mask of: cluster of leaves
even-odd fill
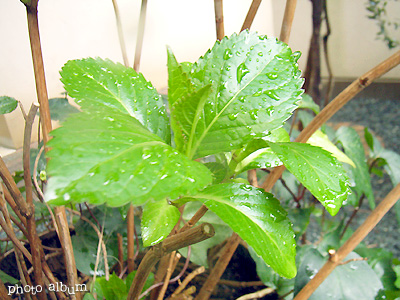
[[[50,177],[46,193],[47,202],[62,205],[71,202],[85,202],[119,207],[128,204],[143,207],[141,227],[143,246],[153,245],[165,239],[179,219],[178,207],[189,202],[199,201],[242,237],[266,263],[282,276],[293,278],[296,274],[294,233],[286,211],[273,195],[246,183],[235,182],[234,177],[257,164],[270,167],[282,164],[303,183],[333,216],[338,212],[349,191],[347,177],[341,163],[327,151],[315,146],[289,142],[288,134],[281,127],[298,105],[302,92],[302,81],[297,65],[299,53],[293,53],[287,45],[276,40],[243,31],[219,42],[195,63],[178,63],[172,52],[168,49],[169,91],[168,96],[169,116],[161,98],[151,84],[133,70],[107,60],[89,59],[70,61],[63,67],[61,74],[65,89],[81,107],[81,112],[70,116],[60,128],[52,132],[53,138],[50,142],[48,173]],[[170,126],[174,135],[171,142]]]
[[[377,34],[378,38],[382,39],[387,45],[389,49],[396,48],[399,44],[399,40],[393,37],[393,32],[399,28],[399,22],[397,18],[391,19],[388,15],[388,4],[394,5],[394,2],[397,2],[397,0],[388,1],[386,0],[368,0],[366,8],[369,13],[368,18],[376,21],[379,28],[379,32]]]

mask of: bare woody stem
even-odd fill
[[[214,0],[215,19],[216,25],[216,35],[218,40],[222,40],[222,39],[225,35],[224,31],[224,27],[223,8],[223,0]]]
[[[38,22],[38,0],[32,0],[30,1],[24,1],[27,11],[27,17],[28,27],[34,70],[37,94],[38,101],[40,105],[40,115],[43,137],[45,145],[49,139],[49,134],[52,128],[45,75],[40,38]],[[60,235],[59,238],[62,245],[69,286],[74,286],[79,283],[77,279],[77,273],[70,234],[68,229],[68,224],[64,206],[55,208],[56,217]],[[76,294],[73,298],[80,299],[80,294]]]
[[[135,227],[134,220],[134,206],[130,205],[127,216],[127,257],[128,273],[133,272],[135,268],[134,247],[135,249],[134,236],[134,225]]]
[[[31,213],[27,218],[27,225],[28,237],[31,247],[31,252],[35,283],[37,285],[44,286],[44,282],[42,269],[40,247],[41,247],[41,243],[37,233],[35,219],[35,207],[33,201],[33,192],[30,167],[30,149],[32,129],[33,123],[39,106],[33,103],[32,105],[26,119],[25,124],[23,154],[23,159],[24,179],[26,191],[26,201]],[[38,293],[38,298],[42,300],[47,300],[46,292],[42,291]]]
[[[114,10],[116,19],[118,34],[120,44],[120,48],[121,50],[124,63],[124,64],[127,68],[129,65],[125,43],[122,27],[121,19],[118,6],[116,0],[112,0]]]
[[[134,62],[134,66],[133,67],[135,71],[139,71],[141,57],[143,41],[145,25],[147,8],[147,0],[142,0],[140,15],[139,19],[139,23],[137,39],[136,46]]]
[[[369,233],[397,201],[400,197],[400,184],[398,184],[372,212],[364,222],[335,254],[334,253],[319,271],[296,296],[293,300],[303,300],[308,299],[315,290],[342,261],[347,255],[355,249],[355,248]]]
[[[8,292],[2,280],[0,278],[0,298],[6,300],[11,300],[11,298],[8,294]]]
[[[381,63],[373,68],[353,82],[334,99],[318,114],[300,134],[296,139],[295,142],[306,142],[316,130],[326,122],[340,109],[357,94],[372,83],[376,79],[383,75],[395,67],[400,64],[400,50]],[[270,191],[276,182],[281,176],[285,168],[283,165],[274,169],[263,183],[261,187],[267,191]]]
[[[297,4],[297,0],[287,0],[286,3],[284,15],[280,34],[280,40],[285,43],[288,44],[295,12],[295,9]]]
[[[192,228],[180,233],[170,236],[161,243],[154,246],[148,251],[140,264],[135,277],[130,288],[127,300],[137,300],[142,290],[148,276],[151,271],[156,264],[164,255],[176,250],[183,248],[196,243],[200,242],[213,236],[215,232],[213,226],[207,223],[204,223],[196,227]]]
[[[251,5],[247,14],[244,22],[240,31],[242,31],[250,28],[254,20],[256,14],[258,10],[262,0],[253,0]]]

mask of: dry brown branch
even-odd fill
[[[146,17],[147,7],[147,0],[142,0],[140,15],[139,20],[138,32],[136,46],[134,62],[134,67],[133,65],[134,70],[138,72],[140,67],[140,62],[142,50],[144,34]]]
[[[117,233],[118,249],[118,264],[117,271],[118,275],[121,275],[123,271],[124,261],[123,244],[123,239],[121,234],[119,233]]]
[[[31,249],[32,261],[34,273],[35,284],[44,287],[44,281],[41,260],[41,255],[40,251],[41,247],[41,243],[36,229],[35,208],[33,201],[33,194],[30,165],[30,151],[32,128],[33,124],[38,108],[37,104],[33,103],[30,109],[27,117],[25,123],[23,150],[23,160],[24,178],[26,193],[26,201],[30,211],[31,211],[31,215],[27,216],[27,227],[28,235],[27,237],[30,243]],[[39,299],[46,300],[46,293],[43,291],[37,293]]]
[[[208,210],[208,208],[203,204],[199,209],[193,216],[179,231],[180,232],[182,232],[194,226],[204,215]]]
[[[318,287],[341,262],[346,256],[352,252],[355,248],[369,233],[397,201],[400,197],[400,184],[398,184],[384,199],[372,212],[364,222],[353,234],[339,249],[336,253],[334,253],[319,271],[295,297],[294,300],[303,300],[308,299],[311,295]]]
[[[9,300],[11,300],[11,298],[8,294],[8,292],[3,282],[0,277],[0,299]]]
[[[120,48],[122,53],[123,60],[126,67],[129,67],[129,64],[127,54],[124,37],[122,27],[121,19],[118,6],[116,0],[112,0],[114,10],[115,14],[117,27],[119,40],[120,44]]]
[[[223,8],[223,0],[214,0],[215,19],[216,25],[216,35],[218,40],[222,40],[222,39],[225,35],[224,31],[224,27]]]
[[[255,169],[251,170],[250,169],[247,173],[247,176],[249,183],[255,187],[259,187],[258,184],[257,174]]]
[[[296,7],[297,3],[297,0],[287,0],[286,3],[284,15],[281,28],[280,36],[280,40],[285,43],[288,44],[289,39],[290,35]]]
[[[258,10],[262,0],[253,0],[251,5],[247,14],[244,22],[240,31],[246,30],[247,29],[249,30],[254,20],[256,14]]]
[[[6,201],[9,205],[13,211],[18,217],[21,221],[23,225],[26,229],[27,226],[26,219],[24,216],[23,217],[17,205],[9,192],[6,187],[3,183],[1,183],[2,187],[2,190]]]
[[[179,286],[173,293],[171,296],[172,299],[175,295],[176,296],[182,292],[193,278],[202,273],[206,271],[205,270],[204,266],[202,266],[196,269],[185,277],[185,278]]]
[[[191,228],[181,233],[176,234],[167,238],[161,243],[154,246],[147,252],[139,266],[137,273],[133,281],[129,291],[128,298],[130,300],[137,300],[149,274],[153,268],[163,255],[187,246],[200,242],[213,236],[215,232],[213,226],[207,223],[204,223],[196,227]]]
[[[127,216],[127,255],[128,273],[130,273],[135,270],[135,253],[134,228],[135,224],[134,223],[134,206],[130,205]]]
[[[300,134],[296,139],[295,142],[306,142],[314,132],[326,122],[340,109],[357,94],[372,83],[376,79],[383,75],[395,67],[400,64],[400,51],[398,51],[384,61],[379,64],[353,82],[334,99],[318,114]],[[274,168],[261,187],[267,191],[270,191],[276,182],[281,176],[285,168],[284,166],[279,166],[281,167]]]
[[[243,300],[258,299],[263,297],[274,292],[274,289],[270,288],[266,288],[261,290],[260,290],[256,292],[241,296],[235,300]]]
[[[169,263],[163,285],[158,295],[158,296],[157,300],[162,300],[166,292],[167,288],[169,284],[170,279],[174,270],[175,269],[178,262],[181,257],[181,255],[175,251],[173,251],[170,255]]]
[[[40,107],[40,119],[42,130],[44,143],[46,145],[49,138],[49,133],[52,128],[50,113],[47,90],[41,46],[38,22],[38,0],[31,0],[25,4],[27,11],[27,20],[32,56],[35,77],[37,96]],[[74,286],[78,283],[77,274],[71,239],[68,228],[68,224],[65,212],[65,207],[55,207],[57,225],[59,226],[59,237],[64,253],[64,259],[68,280],[68,286]],[[80,292],[75,295],[71,295],[73,299],[81,299]]]
[[[215,265],[206,281],[195,299],[198,300],[207,300],[211,295],[220,278],[225,270],[235,251],[240,241],[240,237],[234,232],[228,240],[220,257]]]

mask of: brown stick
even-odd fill
[[[5,199],[14,212],[18,217],[21,221],[24,227],[26,228],[27,226],[26,218],[23,216],[22,215],[15,202],[8,190],[4,184],[2,184],[3,191],[5,198]]]
[[[208,210],[208,208],[203,204],[190,220],[178,231],[181,232],[182,232],[194,226],[205,214]]]
[[[139,20],[138,33],[136,45],[135,55],[134,62],[134,67],[133,65],[134,70],[138,72],[140,67],[140,62],[142,50],[144,33],[146,17],[147,7],[147,0],[142,0],[140,15]]]
[[[31,212],[31,215],[27,217],[27,224],[28,238],[30,243],[31,249],[32,261],[34,273],[34,277],[36,285],[44,286],[43,272],[42,268],[41,259],[41,255],[40,251],[41,243],[37,233],[35,219],[34,215],[35,211],[35,207],[33,201],[33,193],[31,176],[30,165],[30,151],[32,128],[38,107],[36,104],[32,104],[32,105],[26,119],[24,135],[23,156],[24,179],[26,191],[26,201],[29,208]],[[46,300],[47,299],[45,291],[38,292],[38,298],[42,300]]]
[[[201,266],[186,276],[182,283],[179,286],[173,293],[171,296],[172,299],[175,295],[176,296],[182,292],[193,278],[202,273],[205,272],[205,267],[203,266]]]
[[[130,205],[127,216],[127,257],[128,269],[128,273],[130,273],[135,270],[135,263],[134,250],[135,246],[134,239],[134,225],[135,227],[134,220],[134,206]]]
[[[215,19],[216,25],[216,35],[218,40],[222,40],[225,35],[224,31],[224,27],[223,8],[223,0],[214,0]]]
[[[39,31],[37,10],[38,4],[38,0],[32,0],[30,1],[25,1],[27,12],[28,29],[31,47],[35,78],[38,101],[40,105],[40,117],[44,142],[46,144],[49,139],[49,133],[52,129],[48,98],[45,75],[42,54]],[[67,280],[70,286],[78,285],[77,274],[71,239],[68,231],[64,229],[68,227],[64,206],[61,207],[56,207],[55,212],[58,217],[57,224],[63,228],[59,228],[58,232],[62,233],[59,238],[63,248],[67,272],[67,276],[73,276]],[[75,294],[77,300],[81,299],[80,293]]]
[[[8,294],[8,292],[4,284],[0,278],[0,299],[8,300],[12,300],[11,298]]]
[[[130,288],[127,300],[137,300],[141,292],[149,274],[153,268],[163,255],[187,246],[200,242],[213,236],[215,232],[211,224],[204,223],[194,228],[191,228],[181,233],[176,234],[167,238],[161,243],[154,246],[148,251],[140,264],[135,277]]]
[[[373,211],[364,222],[335,254],[334,253],[319,271],[296,296],[293,300],[304,300],[309,298],[316,289],[327,277],[334,269],[349,253],[353,251],[358,244],[363,240],[376,225],[397,201],[400,197],[400,184],[398,184]]]
[[[297,3],[297,0],[287,0],[286,3],[284,15],[281,28],[280,36],[280,40],[285,43],[288,44],[290,35],[296,7]]]
[[[211,295],[220,278],[225,270],[230,261],[232,256],[240,242],[240,237],[234,232],[228,240],[220,257],[215,265],[206,281],[200,291],[195,300],[207,300]]]
[[[395,67],[400,64],[400,51],[398,51],[384,61],[379,64],[353,82],[334,99],[318,114],[300,134],[296,139],[295,142],[306,142],[316,130],[326,122],[341,108],[357,94],[372,83],[376,79],[380,77]],[[267,191],[270,191],[273,186],[282,174],[285,168],[283,165],[279,167],[275,168],[264,182],[261,187]]]
[[[123,243],[122,235],[119,233],[117,233],[118,249],[118,263],[117,272],[119,276],[121,276],[123,271],[124,266]]]
[[[121,50],[124,63],[125,67],[129,67],[129,63],[128,59],[127,54],[124,37],[122,27],[121,19],[118,6],[116,0],[112,0],[114,10],[116,19],[118,34],[120,45]]]
[[[253,0],[251,5],[247,14],[244,22],[240,31],[246,30],[247,29],[249,30],[254,20],[256,14],[258,10],[262,0]]]
[[[164,281],[164,283],[158,295],[158,296],[157,300],[162,300],[167,290],[168,285],[173,272],[181,256],[178,252],[177,254],[176,251],[173,251],[170,255],[169,263]]]

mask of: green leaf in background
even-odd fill
[[[307,94],[303,94],[300,101],[298,102],[299,108],[308,109],[312,110],[315,114],[318,114],[320,111],[320,109],[318,105],[313,101],[312,97]]]
[[[49,104],[51,119],[54,120],[62,122],[67,118],[69,114],[76,113],[80,111],[75,107],[70,104],[69,103],[67,98],[51,98],[53,99],[49,99]]]
[[[129,273],[125,280],[125,282],[128,293],[133,281],[137,271],[131,271],[133,272]],[[152,273],[150,273],[146,280],[146,281],[142,290],[142,292],[144,292],[153,285],[154,279],[154,274]]]
[[[356,191],[359,198],[364,193],[369,201],[370,208],[373,209],[375,208],[375,202],[371,184],[371,179],[369,171],[363,146],[360,138],[358,134],[355,129],[348,127],[342,127],[337,130],[337,138],[343,146],[345,152],[348,157],[355,163],[356,167],[351,169],[351,173],[356,185],[354,188]]]
[[[171,205],[166,201],[161,200],[156,202],[150,201],[145,204],[143,208],[142,222],[141,224],[142,232],[142,236],[143,246],[147,247],[158,243],[167,237],[177,223],[180,217],[180,212],[175,206]]]
[[[8,283],[12,285],[18,284],[20,281],[11,276],[10,276],[6,273],[0,270],[0,278],[3,283]]]
[[[220,162],[207,162],[203,164],[212,172],[214,178],[213,180],[213,184],[217,184],[224,180],[228,173],[228,167],[227,165]]]
[[[190,261],[196,264],[204,266],[209,267],[207,254],[209,249],[221,243],[232,235],[232,231],[228,225],[219,218],[216,214],[209,210],[201,219],[200,222],[206,222],[212,224],[215,230],[215,234],[214,236],[199,243],[197,243],[191,246],[191,250]],[[183,219],[187,221],[195,214],[202,204],[202,203],[196,201],[194,202],[190,202],[185,205],[185,211],[184,209]],[[178,251],[185,257],[187,257],[188,249],[184,248]]]
[[[269,143],[270,147],[278,156],[285,166],[322,204],[332,216],[336,215],[342,205],[343,201],[347,199],[347,196],[350,190],[348,186],[348,178],[345,173],[341,164],[327,151],[317,147],[302,143]]]
[[[258,255],[280,275],[288,278],[292,278],[296,275],[295,256],[295,243],[293,229],[285,211],[280,205],[278,200],[273,197],[273,195],[262,190],[249,185],[234,183],[228,183],[210,186],[192,198],[194,200],[201,201],[213,212],[227,224],[245,241],[253,248]]]
[[[15,110],[18,105],[18,101],[15,99],[11,97],[5,96],[0,96],[0,115],[9,113]]]
[[[121,206],[129,202],[140,205],[151,199],[160,200],[167,198],[174,199],[182,195],[188,195],[207,186],[213,180],[210,171],[200,163],[188,159],[163,142],[160,138],[145,128],[134,118],[115,109],[98,106],[96,110],[83,112],[71,115],[61,127],[52,132],[53,138],[49,144],[52,149],[47,153],[50,160],[48,164],[48,173],[50,177],[46,193],[46,199],[57,205],[63,205],[71,201],[76,202],[88,202],[94,204],[106,203],[110,206]]]
[[[108,282],[104,277],[102,277],[97,279],[97,280],[100,284],[103,294],[106,300],[126,300],[128,295],[127,287],[126,286],[125,282],[121,279],[115,274],[110,275]]]
[[[374,300],[378,293],[383,287],[381,282],[378,277],[366,261],[351,261],[349,263],[336,267],[328,277],[316,290],[310,297],[309,300],[331,300],[335,299],[358,300]],[[295,283],[295,295],[303,288],[310,279],[314,277],[318,270],[322,267],[326,260],[316,249],[310,249],[304,256],[300,265],[298,273]],[[344,260],[357,259],[361,257],[352,251]]]
[[[117,109],[138,119],[140,123],[146,127],[152,132],[168,143],[170,142],[170,137],[169,120],[161,97],[150,83],[139,73],[118,63],[117,64],[109,60],[88,58],[86,59],[68,61],[61,70],[61,80],[69,96],[75,98],[75,102],[80,105],[82,109],[96,110],[98,106],[105,106],[111,108]]]
[[[187,72],[176,62],[175,58],[171,59],[169,64],[171,109],[173,128],[178,149],[185,153],[190,157],[201,157],[212,154],[238,149],[256,136],[261,137],[268,134],[271,130],[281,127],[284,121],[288,119],[295,108],[302,92],[301,87],[303,82],[297,63],[299,52],[293,53],[288,46],[274,38],[269,38],[244,31],[238,35],[235,34],[216,43],[213,48],[209,51],[193,65],[191,71]]]
[[[320,147],[325,150],[329,152],[341,162],[347,163],[348,164],[355,168],[356,168],[356,166],[352,160],[345,154],[340,150],[329,140],[328,136],[318,129],[308,140],[307,143],[314,146]]]

